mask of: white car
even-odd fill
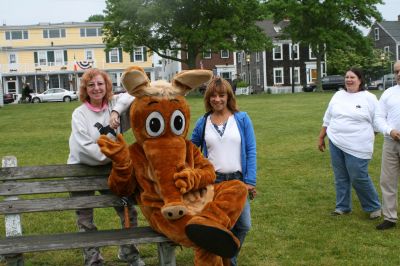
[[[78,96],[75,91],[71,91],[60,88],[54,88],[44,91],[43,93],[37,94],[36,93],[32,94],[32,102],[35,103],[45,102],[58,101],[69,102],[73,100],[77,100]]]

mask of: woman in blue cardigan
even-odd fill
[[[245,183],[249,192],[249,198],[253,199],[256,193],[256,143],[253,126],[250,117],[244,112],[239,111],[231,85],[223,78],[217,77],[212,80],[207,87],[204,98],[205,109],[207,113],[203,116],[199,118],[193,131],[191,140],[196,146],[200,147],[205,157],[207,157],[214,167],[217,175],[216,183],[234,179],[238,179]],[[249,201],[247,201],[242,213],[232,230],[234,234],[240,241],[242,245],[246,235],[251,227],[251,218]],[[231,265],[237,265],[237,255],[231,259]]]

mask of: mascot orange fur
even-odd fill
[[[247,195],[247,189],[242,182],[236,180],[214,184],[215,174],[213,167],[209,161],[203,157],[199,149],[186,139],[190,118],[190,109],[184,96],[189,91],[208,81],[212,76],[212,72],[207,70],[191,70],[182,72],[176,75],[172,84],[165,81],[150,82],[142,69],[138,67],[130,67],[123,73],[122,82],[126,90],[132,95],[136,97],[130,109],[131,124],[136,142],[129,147],[120,134],[115,142],[105,136],[101,136],[98,143],[103,153],[113,160],[113,165],[108,182],[112,191],[120,196],[128,196],[135,192],[137,201],[144,215],[153,229],[165,235],[173,241],[187,247],[194,247],[195,251],[194,265],[229,265],[229,258],[235,255],[240,245],[239,241],[230,231],[242,211]]]

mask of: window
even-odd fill
[[[390,47],[389,46],[385,46],[383,50],[386,56],[389,56],[390,52]]]
[[[313,51],[311,46],[309,46],[309,59],[316,59],[316,57]]]
[[[59,66],[64,64],[64,51],[62,50],[58,50],[54,51],[55,66]]]
[[[259,62],[260,60],[260,52],[256,52],[256,62]]]
[[[44,29],[43,32],[43,38],[64,38],[66,37],[65,30],[66,29]]]
[[[283,59],[282,52],[282,44],[280,44],[276,45],[273,49],[273,59],[276,60],[281,60]]]
[[[8,57],[9,59],[9,64],[16,64],[17,62],[17,58],[15,53],[10,53]]]
[[[118,48],[114,48],[109,51],[109,62],[111,63],[115,63],[120,62],[119,59],[119,50]]]
[[[102,33],[101,28],[81,28],[80,31],[80,36],[83,37],[97,37],[102,35]]]
[[[47,52],[45,51],[40,51],[36,54],[38,54],[38,64],[41,65],[47,65]]]
[[[296,84],[300,84],[300,69],[299,67],[295,67],[294,70],[294,83]],[[290,68],[290,80],[291,84],[293,82],[292,75],[292,68]]]
[[[210,48],[207,52],[203,52],[203,59],[211,59],[211,50]]]
[[[276,85],[283,84],[284,77],[283,74],[283,68],[275,68],[273,69],[274,77],[274,84]]]
[[[90,61],[88,60],[93,60],[94,56],[94,51],[91,49],[85,49],[84,54],[85,52],[85,60]]]
[[[256,81],[257,85],[261,85],[261,78],[260,69],[257,69],[256,72]]]
[[[380,39],[379,32],[379,28],[375,28],[374,31],[374,37],[375,41],[378,41]]]
[[[227,80],[230,80],[231,78],[231,72],[221,72],[220,75],[221,77]]]
[[[220,52],[221,56],[220,54],[221,58],[229,58],[229,51],[227,50],[221,50],[221,54]]]
[[[143,47],[137,47],[139,48],[135,48],[134,51],[134,60],[137,61],[144,61],[143,52]]]
[[[293,59],[298,60],[299,58],[299,45],[297,44],[290,44],[289,46],[290,52],[289,50],[290,55],[290,59]]]
[[[28,31],[26,30],[17,30],[13,31],[7,31],[5,32],[6,40],[17,40],[28,39]]]
[[[65,65],[67,60],[67,51],[65,50],[51,50],[45,51],[47,50],[44,50],[40,51],[34,52],[34,58],[35,66],[42,66],[46,65],[51,66],[57,65],[58,66]]]

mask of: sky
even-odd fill
[[[106,8],[105,0],[0,0],[0,23],[8,25],[30,25],[37,24],[41,22],[59,23],[64,22],[82,22],[88,19],[91,15],[102,14],[104,9]],[[400,15],[399,0],[384,0],[385,4],[383,5],[378,5],[378,9],[385,20],[397,20],[398,15]],[[367,33],[367,29],[363,29],[364,34]]]

